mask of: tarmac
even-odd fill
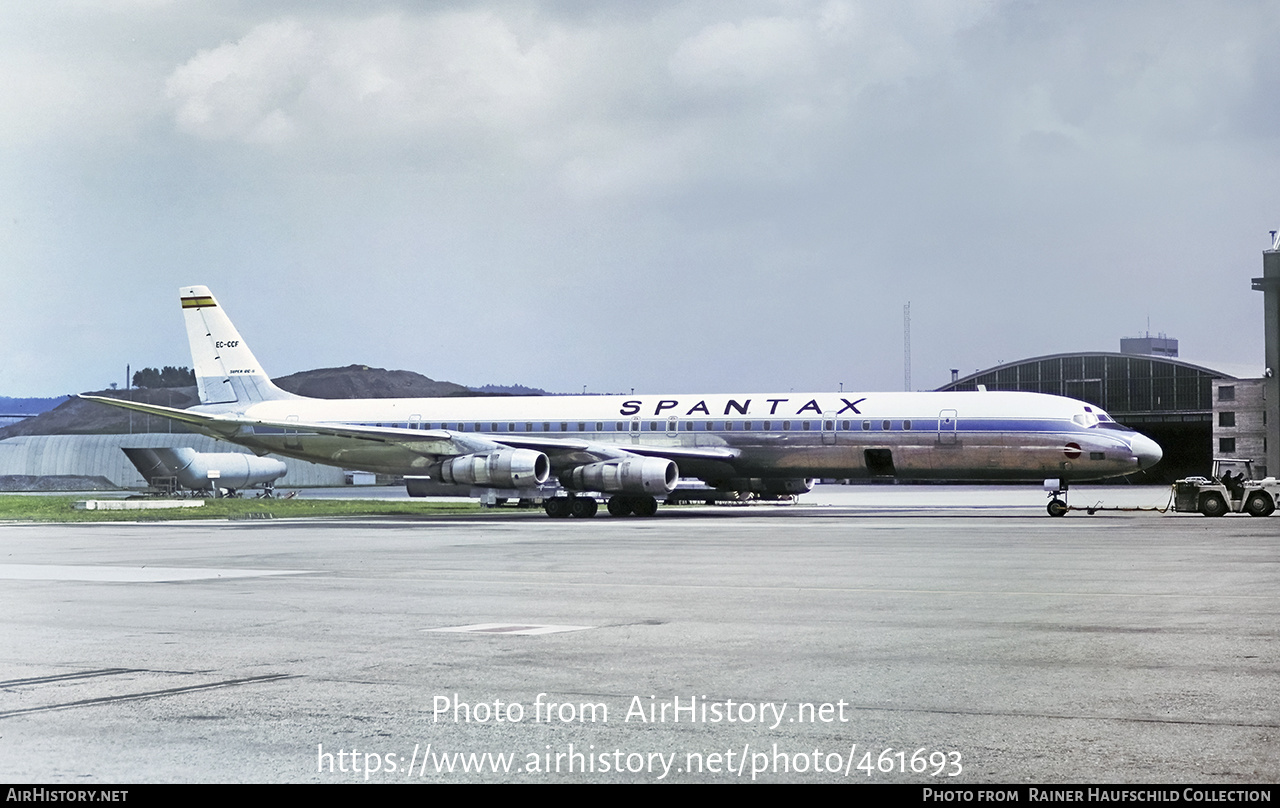
[[[1280,520],[1109,510],[1050,519],[1035,487],[822,487],[793,506],[662,508],[656,518],[549,519],[535,510],[424,518],[74,524],[9,523],[0,527],[0,781],[81,784],[144,782],[873,782],[939,787],[1006,783],[1274,784],[1280,775]],[[1072,490],[1072,505],[1164,506],[1167,487]]]

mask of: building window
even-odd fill
[[[1219,452],[1223,454],[1234,454],[1236,450],[1236,442],[1235,438],[1219,438]]]
[[[1235,401],[1235,386],[1231,385],[1232,386],[1220,386],[1218,389],[1220,401]]]
[[[1235,417],[1236,413],[1234,411],[1230,412],[1220,412],[1218,427],[1236,427],[1236,421]]]

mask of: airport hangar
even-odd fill
[[[1263,464],[1254,469],[1264,471],[1261,405],[1252,400],[1261,396],[1258,380],[1244,379],[1167,356],[1150,353],[1152,349],[1177,352],[1176,340],[1150,338],[1122,339],[1122,353],[1092,352],[1054,354],[1010,362],[953,380],[939,391],[990,390],[1037,392],[1071,397],[1097,405],[1122,424],[1153,438],[1165,452],[1160,464],[1133,482],[1168,483],[1185,476],[1209,474],[1213,457],[1247,457]]]
[[[1016,390],[1062,395],[1095,404],[1121,423],[1154,439],[1165,451],[1161,463],[1143,475],[1145,482],[1169,482],[1186,476],[1210,474],[1213,457],[1254,461],[1254,478],[1280,474],[1280,231],[1272,231],[1272,248],[1263,252],[1263,276],[1252,280],[1252,290],[1264,292],[1264,366],[1256,378],[1242,378],[1177,359],[1177,341],[1160,336],[1121,339],[1121,353],[1093,352],[1048,355],[1007,363],[960,378],[954,370],[951,383],[938,390]]]

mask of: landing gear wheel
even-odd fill
[[[621,495],[615,495],[609,498],[607,505],[607,509],[610,515],[616,517],[623,517],[632,514],[632,504],[629,497]]]
[[[1249,496],[1244,505],[1244,509],[1250,516],[1257,517],[1262,517],[1269,516],[1275,509],[1275,504],[1267,494],[1261,491],[1256,491]]]
[[[598,508],[598,503],[593,497],[574,497],[570,502],[570,511],[572,516],[576,518],[590,518],[596,515]]]
[[[1217,517],[1225,515],[1228,511],[1228,507],[1226,502],[1220,494],[1215,492],[1204,495],[1200,503],[1200,511],[1204,516]]]
[[[571,507],[569,498],[563,497],[555,497],[544,500],[544,509],[547,515],[552,518],[564,518],[569,516]]]
[[[1060,517],[1065,515],[1068,511],[1068,507],[1067,503],[1060,499],[1054,498],[1048,503],[1047,510],[1048,514],[1052,517]]]
[[[654,516],[657,512],[658,506],[656,499],[651,496],[639,496],[633,498],[631,504],[632,510],[637,516],[646,517]]]

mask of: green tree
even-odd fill
[[[134,387],[146,389],[192,386],[196,384],[194,374],[188,367],[180,367],[166,366],[162,369],[150,368],[143,368],[133,374],[132,383]]]

